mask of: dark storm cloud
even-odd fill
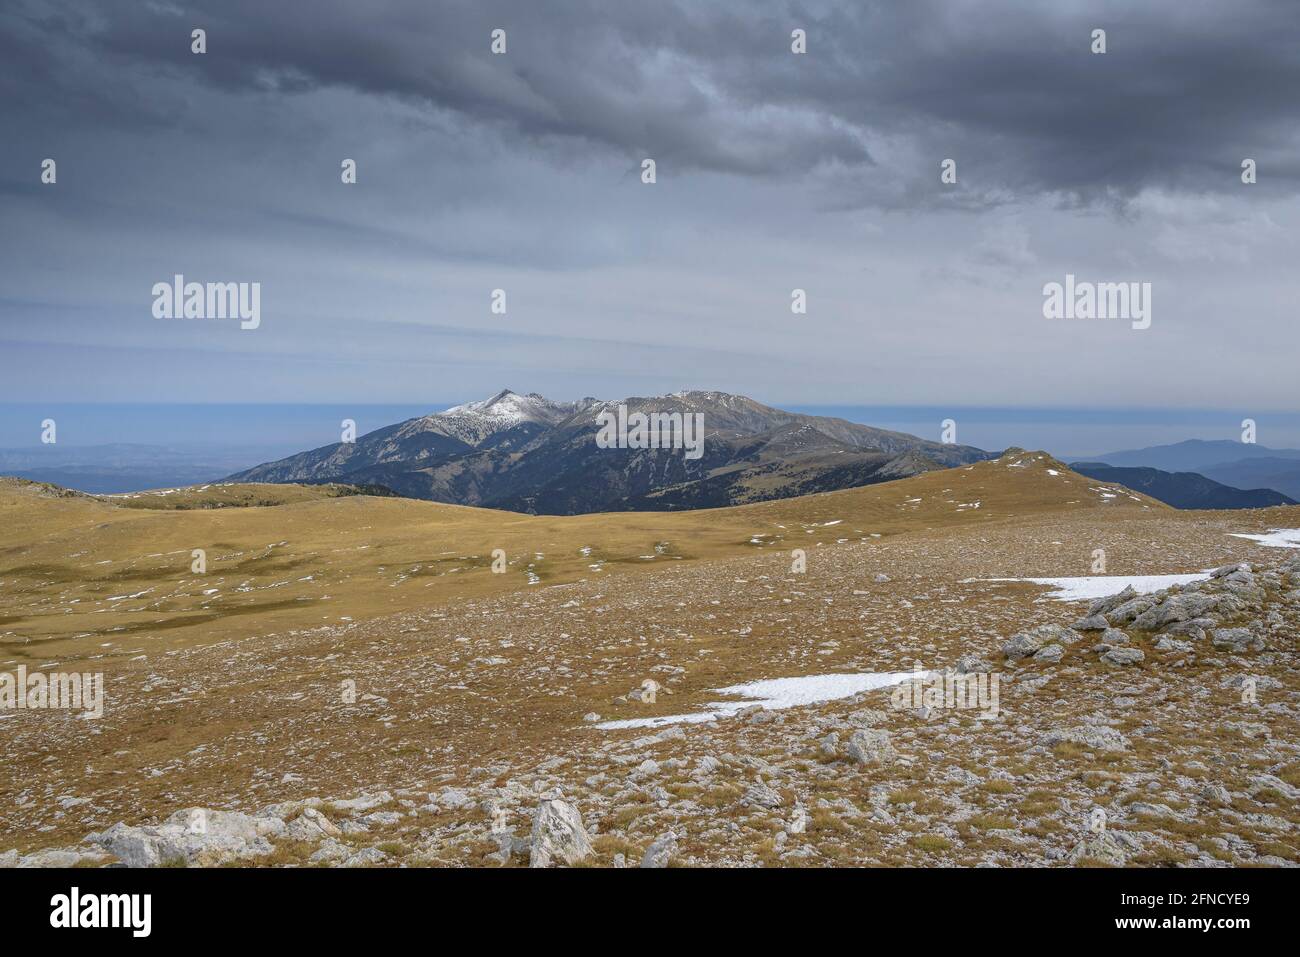
[[[483,398],[506,386],[566,398],[720,388],[783,403],[1043,404],[1204,403],[1234,412],[1294,407],[1295,269],[1300,220],[1295,113],[1300,16],[1291,3],[902,0],[887,3],[745,0],[474,3],[205,0],[197,3],[4,0],[0,15],[0,401],[422,401]],[[1155,282],[1158,317],[1148,334],[1044,321],[1040,290],[1067,275]],[[258,330],[155,320],[150,289],[180,272],[196,280],[261,282],[265,318]],[[642,187],[636,174],[643,156],[659,161],[659,183]],[[1240,184],[1241,157],[1259,160],[1259,185]],[[509,289],[509,316],[489,313],[489,292]],[[958,160],[958,186],[940,184],[939,162]],[[489,32],[506,28],[510,52],[492,56]],[[208,54],[190,54],[190,31],[208,30]],[[1106,55],[1088,52],[1094,27],[1109,31]],[[40,182],[43,158],[58,158],[57,186]],[[808,291],[808,316],[790,313],[793,288]],[[789,52],[794,27],[808,31],[808,54]],[[358,184],[342,184],[342,159],[357,160]]]
[[[966,204],[997,203],[1000,193],[1052,192],[1074,203],[1131,195],[1146,186],[1214,191],[1236,186],[1242,157],[1257,158],[1274,182],[1300,183],[1294,114],[1300,95],[1300,12],[1291,0],[1220,3],[955,3],[950,0],[837,4],[747,3],[722,9],[719,4],[569,2],[470,3],[203,0],[102,6],[27,3],[0,39],[20,70],[51,85],[72,112],[130,111],[134,88],[120,80],[79,86],[78,72],[128,66],[145,74],[193,76],[223,91],[294,94],[323,86],[415,102],[470,124],[490,124],[527,139],[627,154],[630,169],[644,155],[670,166],[766,177],[824,173],[848,205],[920,205],[937,199],[929,184],[942,157],[957,158]],[[198,25],[208,30],[210,53],[200,59],[189,54],[188,32]],[[488,52],[489,32],[498,26],[508,30],[509,53],[497,58]],[[1091,29],[1106,29],[1109,52],[1096,56],[1089,51]],[[809,53],[790,53],[790,30],[807,29]]]

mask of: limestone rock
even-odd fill
[[[1079,631],[1103,631],[1109,627],[1109,623],[1103,614],[1093,614],[1080,619],[1072,624],[1072,628]]]
[[[1053,643],[1038,650],[1033,656],[1034,660],[1052,664],[1058,663],[1064,657],[1065,649],[1059,644]]]
[[[759,781],[749,787],[742,798],[742,804],[762,807],[772,809],[779,807],[783,804],[783,799],[779,793],[763,782]]]
[[[1133,627],[1143,630],[1156,631],[1170,624],[1200,617],[1217,606],[1219,602],[1219,596],[1192,592],[1167,596],[1162,602],[1144,611],[1133,620]]]
[[[677,852],[677,843],[676,836],[670,832],[657,839],[646,851],[640,864],[641,868],[666,868],[671,858]]]
[[[1129,749],[1130,741],[1116,729],[1101,725],[1082,725],[1067,729],[1056,729],[1047,733],[1042,741],[1049,747],[1062,742],[1074,743],[1097,751],[1123,751]]]
[[[287,826],[287,836],[294,840],[315,842],[327,837],[339,837],[343,832],[323,814],[314,808],[309,807],[304,809],[300,816]]]
[[[1041,649],[1053,643],[1069,645],[1081,640],[1082,636],[1077,632],[1059,625],[1048,624],[1014,635],[1003,647],[1003,654],[1009,660],[1015,661],[1033,655]]]
[[[577,864],[592,854],[593,849],[577,808],[562,800],[553,799],[542,801],[537,811],[531,835],[530,867],[550,867],[558,862],[569,865]]]
[[[1212,643],[1215,648],[1240,653],[1250,650],[1255,651],[1263,650],[1265,643],[1246,628],[1229,628],[1227,629],[1216,629],[1212,634]]]
[[[274,848],[269,838],[286,836],[288,827],[275,816],[252,816],[241,813],[197,808],[175,812],[165,823],[155,826],[132,827],[119,822],[103,832],[87,835],[87,841],[118,857],[127,867],[155,867],[164,865],[213,866],[244,858],[269,854]]]
[[[1120,666],[1134,664],[1144,660],[1145,654],[1140,648],[1126,647],[1112,648],[1101,655],[1101,661],[1111,665]]]
[[[857,764],[870,765],[882,765],[892,763],[898,756],[892,744],[892,735],[888,731],[880,729],[860,729],[853,732],[848,741],[846,748],[847,753]]]

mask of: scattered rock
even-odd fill
[[[1082,725],[1072,728],[1049,731],[1044,737],[1043,742],[1049,747],[1062,742],[1074,743],[1098,751],[1126,751],[1130,746],[1130,740],[1113,728],[1102,725]]]

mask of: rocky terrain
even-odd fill
[[[58,657],[6,641],[7,669],[19,660],[106,671],[110,704],[98,721],[58,712],[0,712],[7,776],[0,786],[0,862],[10,865],[488,866],[1167,865],[1292,866],[1298,862],[1300,553],[1272,529],[1300,527],[1300,508],[1248,513],[1178,512],[1074,474],[1042,454],[1010,452],[998,460],[883,485],[702,515],[738,539],[735,547],[694,556],[683,524],[644,529],[659,544],[634,565],[605,565],[569,580],[476,591],[384,614],[265,629],[237,638],[207,632],[155,646],[143,632],[99,658],[95,639],[45,639]],[[584,549],[645,516],[575,518]],[[435,506],[353,496],[287,508],[388,510]],[[965,707],[947,688],[997,687],[996,707]],[[154,520],[232,522],[234,509],[158,513]],[[0,589],[13,589],[14,569],[0,565]],[[1108,571],[1089,574],[1099,548]],[[270,523],[284,505],[256,510]],[[721,691],[758,682],[748,696]]]

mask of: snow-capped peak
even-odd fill
[[[488,416],[513,422],[527,421],[536,418],[535,413],[539,405],[549,404],[543,397],[535,395],[521,396],[506,388],[489,399],[471,402],[451,407],[436,415],[443,417],[452,417],[466,415]]]
[[[490,398],[458,405],[427,417],[426,421],[440,431],[477,446],[495,433],[529,423],[548,426],[557,424],[594,400],[587,399],[576,402],[556,402],[536,393],[522,395],[505,389]]]

